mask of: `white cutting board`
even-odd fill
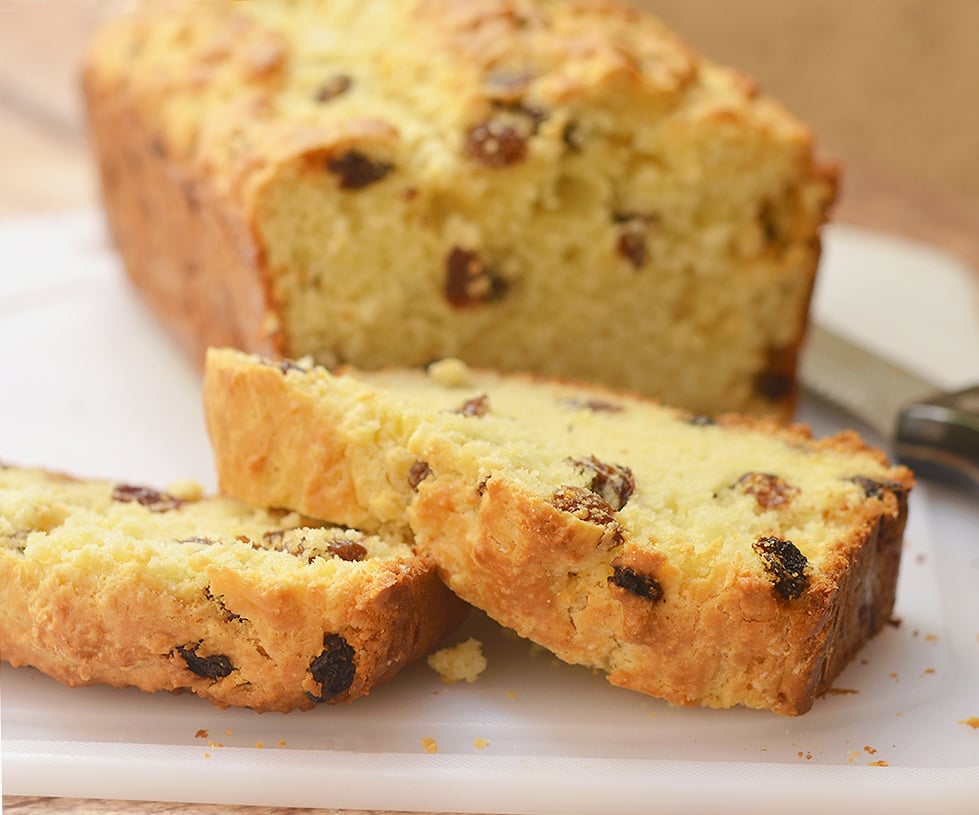
[[[423,662],[355,704],[286,715],[217,710],[198,698],[97,687],[68,689],[29,669],[0,668],[0,731],[3,793],[345,808],[504,813],[822,813],[841,804],[861,813],[977,813],[979,797],[979,730],[964,723],[979,713],[979,508],[973,498],[924,484],[914,492],[896,611],[901,626],[889,627],[865,649],[809,714],[795,719],[749,710],[682,710],[610,685],[586,669],[562,665],[475,613],[453,639],[481,639],[490,665],[477,683],[445,686]],[[176,478],[195,477],[213,489],[214,479],[200,401],[199,378],[126,284],[93,211],[0,222],[0,461],[163,485]],[[854,229],[835,227],[829,233],[826,262],[814,303],[815,316],[948,385],[979,379],[979,324],[975,280],[962,265],[925,247]],[[839,428],[846,418],[807,404],[804,413],[820,433]],[[435,739],[438,753],[425,752],[422,739]]]

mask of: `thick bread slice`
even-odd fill
[[[411,528],[420,550],[434,558],[444,579],[460,596],[568,662],[591,665],[607,673],[610,682],[686,705],[747,706],[795,715],[806,711],[859,648],[886,623],[892,609],[912,475],[848,432],[814,441],[806,428],[729,416],[713,420],[673,410],[636,397],[592,387],[474,371],[448,360],[423,371],[343,372],[268,362],[230,350],[211,350],[206,369],[205,400],[222,488],[245,499],[292,507],[311,515],[377,529]]]
[[[232,705],[281,712],[359,698],[431,649],[460,618],[465,606],[443,586],[429,562],[415,555],[405,540],[383,539],[353,530],[316,524],[291,511],[256,509],[226,498],[202,498],[194,485],[169,493],[109,481],[81,480],[40,470],[0,467],[0,656],[12,665],[30,665],[68,685],[102,684],[137,687],[146,691],[190,691],[223,708]]]

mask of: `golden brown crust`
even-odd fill
[[[29,665],[68,685],[104,684],[152,691],[193,692],[219,707],[236,706],[283,712],[358,699],[431,650],[461,617],[464,607],[442,584],[430,563],[401,544],[400,550],[362,550],[359,562],[330,563],[300,559],[320,534],[312,527],[301,530],[299,554],[262,549],[257,533],[280,534],[284,513],[270,513],[221,499],[199,499],[159,510],[107,498],[113,484],[80,481],[68,492],[48,473],[4,468],[0,473],[4,512],[0,519],[0,655],[13,666]],[[371,548],[370,539],[357,535],[356,540]]]
[[[268,291],[258,274],[260,260],[252,230],[239,209],[192,167],[170,155],[170,142],[162,137],[152,138],[153,129],[139,113],[139,105],[129,89],[107,82],[91,69],[84,76],[92,142],[97,153],[105,211],[113,240],[122,257],[127,274],[186,352],[200,363],[209,345],[227,345],[271,354],[281,350],[281,340],[268,327],[278,324],[269,306]]]

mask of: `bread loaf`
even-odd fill
[[[200,497],[199,488],[186,487],[170,492],[100,480],[81,480],[39,470],[0,466],[0,656],[12,665],[30,665],[68,685],[102,684],[194,693],[223,708],[232,705],[279,712],[356,699],[394,676],[405,664],[425,655],[460,618],[464,606],[442,585],[429,562],[415,555],[406,541],[315,524],[291,511],[254,509],[231,499]]]
[[[419,551],[434,559],[446,584],[464,599],[566,661],[599,668],[611,682],[684,705],[745,706],[790,714],[805,713],[862,645],[886,624],[893,606],[912,475],[848,431],[817,441],[805,427],[729,415],[707,418],[599,387],[471,370],[457,361],[441,361],[428,370],[338,371],[272,363],[225,348],[208,353],[204,397],[220,483],[229,494],[371,529],[411,529]]]
[[[647,13],[607,0],[299,0],[295,2],[154,2],[108,23],[91,44],[84,73],[87,107],[111,231],[134,283],[197,359],[213,344],[274,356],[314,355],[322,364],[351,363],[363,368],[421,365],[451,355],[480,367],[558,375],[642,392],[701,413],[733,410],[789,417],[796,399],[796,364],[819,256],[819,233],[835,191],[835,170],[816,161],[809,131],[743,75],[711,63]]]

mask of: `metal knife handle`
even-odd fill
[[[900,412],[895,433],[895,452],[898,459],[921,475],[959,483],[979,489],[979,385],[907,404]]]

